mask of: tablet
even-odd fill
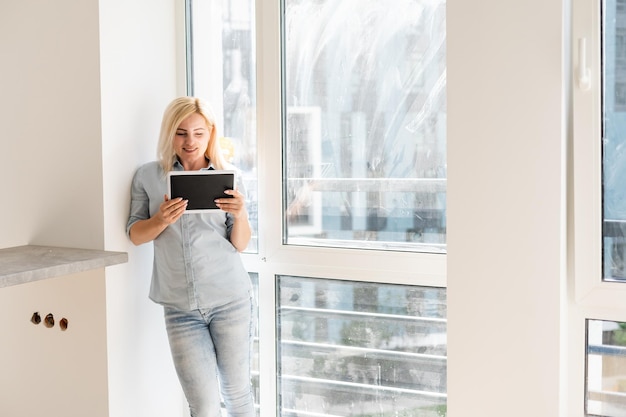
[[[167,181],[168,197],[171,199],[180,197],[189,201],[185,213],[190,213],[207,212],[219,210],[214,201],[216,198],[231,198],[233,197],[224,193],[224,190],[235,189],[235,171],[225,170],[202,170],[198,171],[170,171],[167,175]]]

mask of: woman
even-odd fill
[[[185,213],[187,201],[180,198],[167,199],[166,176],[170,170],[234,169],[223,160],[219,144],[215,119],[206,102],[194,97],[180,97],[171,102],[164,113],[158,147],[159,160],[142,165],[134,175],[131,190],[131,207],[126,232],[135,246],[152,241],[154,245],[154,259],[150,298],[164,307],[165,322],[174,364],[193,417],[220,417],[220,387],[226,409],[231,417],[251,417],[255,415],[250,379],[251,346],[254,324],[254,303],[250,278],[243,266],[239,253],[245,249],[252,235],[243,195],[237,190],[224,191],[232,197],[216,199],[216,205],[221,209],[207,213]]]

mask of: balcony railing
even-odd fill
[[[445,416],[447,393],[446,371],[447,367],[445,305],[434,300],[432,304],[426,299],[416,300],[405,294],[405,302],[415,302],[421,311],[415,315],[316,307],[284,305],[278,309],[281,334],[277,347],[279,351],[279,384],[281,417],[384,417],[393,416],[438,417]],[[317,290],[315,294],[325,300],[330,294]],[[332,298],[336,297],[346,289],[332,293]],[[444,311],[437,310],[443,305]]]

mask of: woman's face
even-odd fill
[[[181,122],[176,131],[173,143],[174,150],[185,170],[195,170],[206,167],[205,152],[208,145],[211,129],[207,124],[205,119],[199,113],[193,113]]]

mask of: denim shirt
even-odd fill
[[[219,210],[206,213],[185,213],[175,223],[168,226],[154,241],[154,255],[151,286],[149,296],[156,303],[187,311],[203,308],[213,308],[244,297],[249,297],[251,293],[251,282],[248,274],[244,267],[239,253],[231,243],[229,237],[234,221],[231,215]],[[150,218],[157,213],[167,191],[166,177],[162,168],[158,162],[154,161],[141,166],[136,172],[132,181],[130,213],[125,233],[129,236],[131,226],[137,221]],[[182,164],[175,162],[173,170],[183,170]]]

